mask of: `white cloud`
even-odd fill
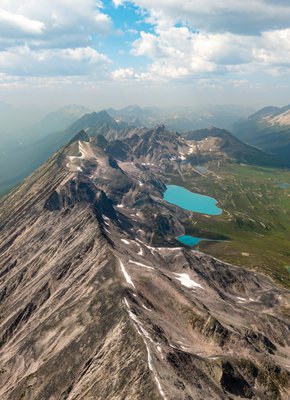
[[[115,7],[118,7],[124,4],[125,2],[125,0],[113,0],[113,5],[114,3]]]
[[[0,59],[0,73],[18,76],[58,76],[95,75],[104,76],[104,72],[110,61],[107,56],[92,48],[93,37],[113,33],[113,24],[110,17],[104,12],[102,3],[98,0],[1,0],[0,19]]]
[[[91,39],[92,35],[103,34],[109,34],[112,30],[112,22],[110,17],[102,11],[102,4],[97,0],[20,0],[1,0],[0,21],[0,44],[5,38],[5,46],[15,46],[15,39],[18,40],[17,44],[23,44],[27,42],[27,36],[37,35],[37,40],[30,39],[29,44],[39,48],[46,47],[66,47],[70,44],[73,48],[74,44],[87,46]],[[6,38],[11,38],[10,43]]]
[[[68,76],[95,75],[101,77],[101,72],[104,74],[106,67],[110,62],[107,56],[98,52],[90,47],[70,49],[46,50],[33,51],[27,46],[21,46],[19,47],[11,48],[5,51],[0,52],[0,71],[8,75],[23,76]]]
[[[194,76],[198,78],[205,75],[233,73],[249,74],[262,71],[274,74],[288,73],[290,65],[290,29],[265,32],[258,36],[239,35],[227,32],[223,33],[200,33],[194,32],[187,27],[176,27],[164,28],[156,27],[155,33],[141,32],[140,38],[133,42],[132,54],[136,56],[145,56],[151,59],[152,63],[146,71],[146,77],[154,80],[170,78],[174,79]]]
[[[0,37],[17,37],[21,35],[39,35],[43,34],[44,30],[44,23],[36,20],[30,19],[22,15],[16,14],[11,13],[0,8]]]
[[[265,64],[277,66],[286,66],[290,67],[290,29],[285,29],[285,30],[266,32],[263,33],[261,37],[261,46],[254,49],[254,54],[257,61]]]
[[[125,80],[133,78],[136,78],[136,75],[133,68],[120,68],[118,69],[113,71],[112,74],[112,78],[116,80]]]
[[[172,25],[181,20],[186,21],[194,28],[200,30],[205,30],[209,32],[230,32],[242,34],[256,34],[265,31],[275,29],[284,29],[290,26],[290,4],[288,0],[223,0],[154,0],[131,0],[132,3],[149,11],[151,22],[159,26]]]
[[[219,73],[224,73],[228,71],[228,67],[232,65],[237,65],[251,62],[253,58],[252,50],[249,44],[252,38],[235,35],[228,33],[221,34],[195,33],[186,27],[172,27],[166,30],[157,28],[156,34],[142,32],[140,38],[136,40],[133,44],[132,54],[139,56],[146,56],[153,60],[153,64],[149,67],[149,71],[154,80],[158,77],[163,78],[180,78],[196,74]]]

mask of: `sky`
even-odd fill
[[[0,101],[19,105],[32,104],[47,104],[60,105],[76,103],[92,107],[120,107],[130,104],[164,106],[206,104],[238,104],[250,106],[281,105],[290,104],[290,0],[107,0],[0,0]]]

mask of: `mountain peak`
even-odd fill
[[[86,120],[90,122],[90,123],[97,122],[98,124],[103,123],[116,124],[116,122],[105,110],[101,110],[103,111],[89,113],[85,114],[82,118],[84,120]]]
[[[93,113],[94,117],[100,121],[103,120],[101,121],[112,123],[112,122],[116,123],[115,119],[105,110],[100,110],[102,111],[95,112]]]
[[[69,143],[69,145],[77,141],[81,140],[87,142],[89,142],[90,138],[89,137],[85,131],[85,130],[82,129],[82,130],[73,137]]]

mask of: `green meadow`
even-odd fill
[[[185,221],[186,234],[194,236],[218,240],[219,241],[201,242],[196,248],[203,252],[208,253],[224,261],[249,268],[269,275],[283,286],[290,287],[290,188],[283,184],[290,184],[290,171],[277,169],[227,163],[220,166],[213,164],[206,165],[208,170],[205,174],[186,173],[178,176],[169,174],[165,175],[170,184],[179,184],[194,192],[209,195],[218,200],[218,206],[223,209],[223,214],[219,216],[210,216],[195,213],[192,219]]]

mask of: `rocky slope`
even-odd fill
[[[195,159],[202,161],[204,159],[207,161],[211,160],[228,161],[249,164],[267,166],[279,166],[280,164],[278,159],[254,147],[247,145],[238,139],[227,130],[211,127],[211,128],[193,131],[184,133],[183,135],[186,139],[198,142],[198,151],[192,157],[192,162]]]
[[[124,160],[137,160],[144,165],[159,165],[162,170],[169,170],[178,168],[187,169],[194,168],[196,165],[213,161],[220,163],[232,162],[235,163],[244,163],[253,165],[274,166],[280,165],[276,158],[242,142],[232,135],[230,132],[216,128],[212,128],[183,133],[182,136],[175,132],[171,132],[163,125],[152,129],[142,128],[128,128],[124,130],[117,135],[113,135],[111,131],[105,134],[106,138],[110,140],[106,148],[112,155]]]
[[[161,200],[165,188],[160,165],[185,147],[178,137],[162,144],[164,127],[140,141],[133,136],[123,143],[124,155],[113,157],[109,143],[81,132],[3,201],[0,208],[1,243],[0,248],[1,309],[0,368],[0,396],[2,400],[77,399],[149,399],[185,400],[220,399],[288,399],[290,395],[289,326],[289,292],[274,286],[267,278],[221,262],[211,257],[177,246],[174,237],[182,232],[187,213]],[[160,158],[161,148],[151,149],[152,139],[165,150],[164,160]]]

